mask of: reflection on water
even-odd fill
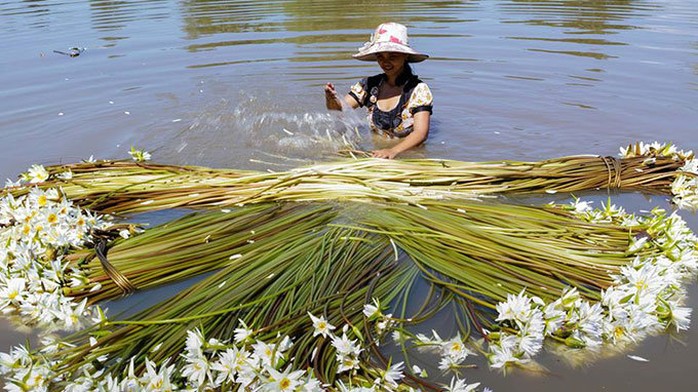
[[[541,31],[541,36],[512,36],[507,39],[550,42],[563,44],[566,48],[578,43],[577,47],[594,47],[595,51],[575,50],[558,50],[552,49],[530,48],[531,51],[587,57],[599,60],[606,60],[618,57],[603,52],[603,47],[609,45],[628,45],[624,42],[591,36],[613,35],[618,34],[620,30],[630,30],[640,28],[632,24],[629,19],[644,15],[646,11],[661,12],[662,6],[643,1],[622,0],[610,1],[559,1],[537,0],[512,0],[501,5],[502,12],[508,18],[502,23],[510,23],[517,24],[522,23],[534,26],[544,26],[562,30],[563,37],[549,37],[545,31]]]
[[[190,44],[187,48],[192,51],[210,50],[221,47],[248,45],[273,47],[280,44],[292,44],[298,49],[284,58],[297,62],[312,62],[347,59],[360,44],[367,40],[370,32],[379,24],[398,15],[403,23],[409,24],[413,21],[421,23],[455,23],[460,21],[455,12],[465,7],[464,2],[454,1],[428,2],[420,1],[384,1],[379,4],[369,1],[358,1],[354,2],[293,0],[277,3],[266,3],[254,4],[243,2],[184,1],[181,6],[187,38],[194,40],[210,35],[226,37],[230,35],[231,39],[220,41],[207,40],[203,43]],[[199,65],[199,67],[239,64],[236,60],[222,63]],[[275,61],[277,58],[266,59],[258,57],[245,61]],[[255,51],[257,56],[264,56],[267,51]],[[368,6],[374,12],[365,12]]]
[[[564,34],[614,34],[618,30],[625,30],[638,28],[638,26],[630,23],[629,18],[639,17],[662,11],[662,5],[655,2],[636,0],[587,1],[581,0],[570,1],[566,0],[551,1],[547,0],[510,0],[501,4],[501,8],[504,15],[509,16],[513,14],[522,16],[525,20],[514,20],[507,23],[524,23],[539,26],[546,26],[565,29]]]
[[[129,23],[142,20],[155,20],[165,18],[169,15],[169,5],[167,0],[154,0],[122,1],[94,0],[90,0],[89,4],[91,12],[91,20],[95,30],[106,31],[120,30],[128,26]]]
[[[66,0],[21,1],[0,0],[0,84],[0,147],[0,179],[14,176],[34,163],[70,162],[94,155],[100,158],[124,158],[131,144],[152,151],[161,162],[276,170],[331,156],[345,138],[367,149],[374,147],[364,124],[365,112],[327,113],[321,86],[331,80],[343,92],[359,78],[380,72],[376,64],[352,60],[350,56],[367,40],[375,25],[391,19],[408,25],[412,45],[432,57],[414,68],[436,95],[430,140],[415,155],[476,161],[505,159],[530,160],[579,153],[615,154],[617,147],[636,141],[668,140],[686,149],[696,149],[695,129],[698,117],[698,11],[693,0],[616,0],[368,1],[136,0],[132,1]],[[667,377],[674,370],[690,376],[698,370],[695,326],[683,339],[690,341],[688,347],[672,346],[670,338],[653,340],[637,348],[652,359],[650,373],[621,358],[591,366],[588,375],[561,368],[548,359],[556,377],[500,376],[482,368],[472,377],[500,390],[657,390],[659,381],[647,378],[654,373]],[[76,45],[88,50],[75,59],[51,53]],[[679,376],[672,389],[692,390],[689,376]],[[632,375],[628,384],[619,384],[613,373],[622,371]],[[686,217],[697,231],[698,222],[694,215]],[[693,307],[698,303],[695,287],[690,295]],[[6,346],[21,338],[15,335]]]

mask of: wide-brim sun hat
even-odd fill
[[[404,53],[408,55],[407,61],[414,63],[423,61],[429,57],[428,55],[418,52],[410,47],[409,44],[406,26],[398,23],[391,22],[385,23],[378,26],[368,42],[363,45],[356,54],[351,57],[364,61],[377,61],[376,54],[384,52],[391,52]]]

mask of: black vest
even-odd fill
[[[404,86],[398,104],[391,110],[386,112],[379,109],[376,105],[379,87],[381,83],[385,78],[384,73],[367,78],[366,87],[367,94],[362,104],[369,108],[373,107],[372,116],[373,125],[382,130],[390,132],[401,124],[402,120],[401,114],[411,95],[415,87],[422,82],[416,75],[411,76]],[[370,97],[376,97],[373,99]]]

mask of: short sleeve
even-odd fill
[[[414,89],[411,95],[408,103],[408,107],[409,111],[413,114],[417,112],[426,110],[431,112],[433,107],[433,99],[432,94],[427,84],[422,82],[417,85]]]
[[[367,88],[367,78],[364,78],[352,86],[350,89],[349,95],[353,97],[359,104],[359,106],[364,106],[368,95]]]

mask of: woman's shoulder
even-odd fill
[[[364,77],[354,84],[354,86],[360,87],[364,89],[365,89],[369,86],[377,86],[384,77],[384,74],[378,74],[372,76]]]
[[[433,96],[429,87],[426,83],[420,80],[414,87],[411,92],[409,102],[409,106],[413,107],[422,106],[429,106],[433,105]]]

